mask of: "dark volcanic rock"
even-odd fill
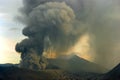
[[[76,72],[76,71],[74,72],[57,69],[50,69],[38,71],[34,71],[25,69],[23,69],[13,66],[5,67],[1,66],[3,67],[0,66],[0,80],[120,80],[120,65],[118,65],[118,66],[114,68],[114,69],[109,72],[105,74],[101,74],[86,72],[81,71],[79,72],[80,71]]]
[[[0,67],[0,80],[48,80],[52,78],[50,77],[52,77],[50,73],[43,71],[40,72],[36,71],[29,70],[25,69],[23,69],[16,67],[12,66],[10,67]]]
[[[107,80],[120,80],[120,64],[119,64],[109,72],[106,74],[105,73],[104,79]]]
[[[62,70],[57,70],[59,69],[55,70],[51,70],[53,69],[49,70],[37,71],[33,71],[19,68],[15,67],[0,67],[0,80],[90,80],[88,79],[93,80],[93,78],[101,76],[100,74],[89,73],[85,72],[76,72],[78,73],[74,72],[76,73],[69,72]]]

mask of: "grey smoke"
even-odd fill
[[[27,36],[28,38],[24,40],[16,45],[16,51],[23,53],[21,55],[22,61],[21,63],[22,65],[26,63],[27,61],[29,64],[29,60],[26,58],[30,57],[32,60],[31,56],[35,55],[35,54],[40,57],[44,55],[43,54],[44,50],[48,50],[47,49],[52,47],[53,51],[57,53],[57,55],[61,55],[68,51],[70,47],[74,46],[74,45],[82,34],[83,34],[84,31],[85,33],[86,27],[81,25],[83,24],[77,20],[73,10],[64,2],[49,2],[36,6],[37,4],[32,6],[31,4],[32,3],[28,1],[30,0],[26,0],[25,3],[25,11],[28,11],[24,13],[26,14],[24,17],[26,21],[27,19],[26,25],[27,25],[23,30],[23,35]],[[44,45],[47,45],[47,43],[51,43],[51,45],[49,47]],[[27,55],[31,53],[33,53],[33,55]],[[37,63],[33,63],[37,65],[39,64]],[[36,59],[38,60],[37,62],[41,59]],[[33,0],[32,5],[34,2]],[[31,7],[29,6],[30,4],[31,6]],[[48,40],[45,39],[48,38]],[[26,7],[27,5],[27,9]]]
[[[120,13],[119,8],[120,8],[119,4],[117,0],[111,1],[113,0],[23,0],[24,6],[21,10],[21,11],[23,15],[23,19],[26,26],[23,30],[23,34],[28,37],[28,38],[24,40],[16,45],[16,49],[17,51],[22,53],[21,56],[23,58],[27,56],[27,54],[34,52],[33,54],[36,55],[42,56],[44,51],[50,48],[53,48],[53,51],[57,53],[58,55],[65,54],[65,52],[77,42],[78,38],[80,38],[82,34],[89,33],[91,37],[90,36],[91,41],[90,43],[92,49],[93,47],[94,51],[95,52],[90,54],[95,57],[94,58],[94,62],[95,62],[106,67],[110,68],[116,64],[119,63],[119,51],[120,53],[119,46],[120,39],[119,34],[120,24],[120,20],[119,16],[114,16],[119,14]],[[115,61],[112,64],[111,61]],[[50,46],[46,45],[50,44]],[[87,24],[88,26],[85,25]]]
[[[92,36],[91,35],[92,46],[90,47],[94,47],[94,51],[95,50],[93,55],[94,57],[94,61],[97,63],[110,69],[111,68],[118,64],[120,60],[120,57],[119,52],[120,52],[119,48],[120,36],[119,38],[120,30],[120,26],[119,28],[120,23],[120,19],[118,14],[120,13],[119,8],[120,8],[119,3],[117,0],[111,1],[113,0],[98,0],[93,2],[95,2],[95,7],[91,7],[93,8],[92,15],[91,13],[87,19],[86,19],[89,24],[90,24],[89,31]]]
[[[24,6],[23,8],[25,9],[22,9],[23,13],[27,14],[32,11],[32,9],[36,7],[41,4],[43,4],[47,2],[64,2],[76,11],[79,11],[83,6],[83,0],[23,0]],[[86,1],[88,0],[84,0]]]

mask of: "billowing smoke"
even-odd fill
[[[74,12],[71,7],[65,4],[67,3],[63,2],[46,2],[46,3],[40,0],[24,0],[24,7],[22,10],[25,16],[24,17],[26,21],[26,25],[27,25],[23,30],[23,35],[27,36],[28,38],[25,39],[21,42],[16,45],[16,51],[23,53],[21,55],[22,60],[20,65],[27,68],[29,65],[31,69],[35,67],[37,67],[34,69],[44,69],[47,64],[47,61],[43,57],[43,53],[48,50],[51,49],[53,53],[54,52],[58,54],[56,55],[62,55],[69,50],[70,47],[74,46],[74,45],[85,30],[86,27],[82,26],[82,22],[81,24],[80,21],[76,19],[76,14],[75,16]],[[36,59],[35,57],[36,55]],[[41,60],[43,61],[40,61]]]
[[[56,56],[63,55],[72,47],[77,43],[81,36],[82,35],[87,33],[88,34],[90,39],[89,46],[92,51],[92,54],[90,50],[88,53],[89,54],[94,58],[94,62],[95,62],[106,67],[110,67],[116,64],[120,60],[118,60],[120,49],[119,41],[120,39],[119,35],[120,33],[120,26],[119,28],[120,22],[120,18],[118,15],[120,12],[119,10],[120,8],[119,4],[117,0],[66,0],[23,0],[24,6],[21,10],[23,17],[22,22],[24,22],[26,26],[23,30],[23,34],[28,37],[16,45],[16,51],[21,52],[21,56],[22,60],[21,62],[21,66],[26,67],[29,65],[32,68],[36,67],[40,69],[44,69],[47,64],[47,60],[43,57],[43,53],[49,51],[47,50],[51,50],[58,55]],[[112,64],[111,61],[115,61]],[[117,58],[117,61],[114,60]],[[34,62],[34,67],[33,65]]]

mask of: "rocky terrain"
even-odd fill
[[[66,58],[62,57],[55,59],[48,59],[49,63],[46,69],[44,70],[31,70],[28,68],[21,68],[20,69],[19,64],[1,64],[0,67],[0,80],[120,80],[120,64],[118,65],[110,71],[105,73],[102,72],[106,70],[105,68],[98,65],[92,62],[90,62],[86,60],[75,55],[74,54],[71,58],[71,56],[67,57]]]
[[[88,72],[81,72],[83,71],[79,72],[67,71],[59,69],[50,69],[38,71],[34,71],[26,69],[24,69],[14,66],[0,66],[0,80],[120,80],[120,65],[119,65],[114,68],[114,69],[107,73],[103,74]]]
[[[98,78],[102,76],[103,75],[93,73],[81,72],[77,73],[79,72],[75,73],[69,72],[61,70],[50,70],[38,71],[34,71],[25,69],[21,69],[16,67],[10,66],[12,67],[0,67],[0,80],[92,80],[90,79],[95,80]]]

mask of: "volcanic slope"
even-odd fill
[[[89,73],[85,72],[83,73],[84,72],[72,73],[67,71],[59,70],[54,70],[56,69],[52,70],[53,69],[49,70],[37,71],[28,70],[26,69],[22,69],[17,67],[12,66],[10,67],[0,67],[0,80],[86,80],[91,79],[93,80],[97,78],[101,77],[101,74]]]
[[[100,73],[104,73],[108,70],[107,69],[103,67],[92,62],[86,60],[75,55],[71,55],[73,56],[65,56],[54,59],[50,59],[48,60],[50,65],[54,65],[60,68],[61,69],[69,71],[78,72],[76,71],[80,72],[82,71],[85,72],[89,72]]]

